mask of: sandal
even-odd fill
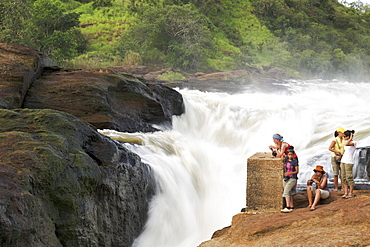
[[[357,195],[351,193],[347,195],[349,196],[345,197],[348,199],[348,198],[352,198],[356,196]]]
[[[347,199],[348,195],[349,194],[344,194],[342,197],[342,199]]]

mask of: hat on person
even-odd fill
[[[323,168],[323,166],[317,165],[315,169],[312,171],[316,172],[319,171],[325,174],[326,173]]]
[[[273,137],[273,139],[276,139],[280,141],[284,141],[282,136],[278,134],[274,134]]]
[[[345,129],[343,128],[339,128],[335,131],[343,133],[345,132]]]

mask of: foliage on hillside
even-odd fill
[[[256,9],[256,14],[277,37],[283,42],[288,43],[287,49],[292,56],[291,62],[288,67],[310,76],[317,75],[321,77],[326,77],[332,74],[341,75],[352,75],[356,74],[359,79],[362,76],[366,76],[370,63],[369,57],[370,53],[370,17],[369,6],[352,4],[353,8],[348,8],[334,0],[250,0]]]
[[[184,69],[189,71],[202,70],[225,70],[242,69],[251,64],[257,65],[270,64],[285,52],[278,40],[258,19],[253,13],[253,8],[249,1],[233,1],[229,0],[217,1],[188,1],[167,0],[163,1],[144,1],[134,6],[140,18],[122,38],[118,44],[121,52],[127,59],[131,61],[136,59],[129,59],[128,55],[140,56],[137,60],[142,59],[147,66],[169,66]],[[183,39],[174,38],[175,29],[181,32],[188,37]],[[195,34],[192,30],[198,30]],[[151,58],[152,62],[147,60]]]
[[[75,57],[80,53],[84,52],[86,44],[86,40],[77,27],[79,23],[79,14],[67,11],[66,5],[57,0],[39,0],[35,1],[27,0],[20,1],[4,0],[0,4],[0,41],[6,43],[13,43],[31,47],[41,51],[52,58],[56,61],[61,61]]]
[[[4,0],[0,5],[0,41],[25,45],[41,50],[61,64],[83,68],[102,67],[125,64],[141,64],[153,69],[172,67],[189,71],[205,71],[247,69],[250,65],[258,67],[266,66],[279,67],[305,77],[332,78],[342,76],[348,79],[357,80],[368,75],[370,64],[370,7],[357,2],[347,7],[334,0],[164,0],[61,0],[18,0],[15,5],[14,0]]]

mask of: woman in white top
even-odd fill
[[[354,130],[346,130],[344,133],[344,137],[343,137],[345,141],[344,145],[344,154],[341,160],[341,171],[342,185],[345,194],[341,197],[345,199],[351,198],[355,196],[353,193],[354,187],[353,171],[354,159],[354,153],[356,149],[356,144],[353,140],[353,136],[355,132]]]

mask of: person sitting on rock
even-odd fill
[[[323,168],[323,166],[318,166],[313,170],[315,173],[307,182],[307,193],[308,201],[309,203],[308,208],[312,211],[316,209],[316,205],[319,203],[320,199],[327,199],[330,195],[328,188],[327,182],[327,178],[324,174],[326,173]]]

